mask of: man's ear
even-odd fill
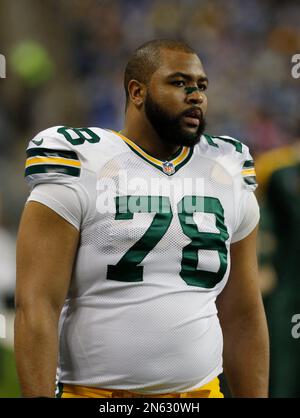
[[[128,84],[128,89],[130,101],[138,107],[140,107],[143,105],[146,95],[146,85],[136,80],[131,80]]]

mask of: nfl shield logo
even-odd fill
[[[170,175],[174,174],[175,170],[175,168],[172,162],[166,161],[163,164],[163,172],[168,175]]]

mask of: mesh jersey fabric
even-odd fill
[[[255,185],[245,182],[242,174],[245,161],[252,161],[247,147],[242,144],[240,152],[229,137],[213,139],[214,146],[203,136],[193,150],[185,150],[170,164],[161,166],[153,159],[133,148],[114,132],[93,127],[84,132],[91,141],[80,139],[76,145],[78,131],[73,130],[58,132],[62,128],[54,127],[40,133],[35,140],[43,139],[43,149],[31,142],[28,149],[27,174],[26,178],[30,186],[54,184],[69,188],[75,193],[73,210],[62,201],[60,205],[66,215],[77,219],[73,224],[80,228],[81,237],[70,287],[60,320],[60,340],[58,378],[61,383],[112,389],[121,389],[144,393],[185,392],[206,384],[222,372],[222,335],[215,304],[216,298],[226,284],[230,269],[229,244],[248,235],[258,222],[259,215],[253,192]],[[46,189],[39,194],[38,187],[31,197],[47,205],[41,196],[47,194]],[[48,202],[58,199],[54,196],[48,196]]]

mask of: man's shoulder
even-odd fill
[[[215,135],[204,133],[202,136],[201,141],[202,145],[204,142],[208,149],[215,152],[216,155],[225,154],[231,154],[234,158],[241,159],[241,160],[249,157],[250,153],[249,148],[245,143],[238,139],[228,135]]]
[[[94,173],[97,166],[105,156],[111,153],[110,149],[118,147],[112,131],[107,130],[96,127],[83,127],[77,128],[58,125],[46,129],[40,132],[31,139],[26,150],[26,155],[25,174],[26,180],[34,184],[41,181],[41,179],[54,182],[74,181],[80,177],[84,169]]]
[[[251,185],[254,189],[256,185],[254,162],[248,146],[240,140],[228,135],[215,135],[204,133],[199,144],[199,154],[206,157],[214,160],[224,168],[230,175],[234,176],[238,175],[243,177],[245,183]]]
[[[30,141],[27,149],[38,147],[52,148],[59,147],[63,149],[72,149],[79,152],[87,148],[90,148],[91,145],[99,144],[104,140],[112,136],[112,132],[98,127],[70,127],[61,125],[57,125],[41,131],[33,137]]]
[[[121,141],[116,141],[116,134],[112,131],[96,127],[72,127],[58,125],[46,129],[38,133],[30,140],[26,150],[27,158],[37,157],[42,158],[54,156],[58,157],[78,159],[85,166],[93,166],[94,160],[101,159],[105,154],[109,154],[111,149],[117,148]]]

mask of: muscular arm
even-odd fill
[[[234,397],[268,397],[269,357],[269,340],[266,319],[259,287],[256,253],[256,243],[257,227],[248,237],[231,245],[231,270],[229,280],[225,288],[217,300],[218,311],[224,338],[224,371],[232,393]]]
[[[79,232],[70,224],[49,208],[37,202],[32,201],[26,205],[21,219],[17,243],[17,277],[16,300],[15,339],[15,353],[18,373],[22,395],[26,397],[32,397],[41,396],[54,397],[55,391],[55,380],[58,350],[58,322],[61,310],[68,290],[79,237]]]

